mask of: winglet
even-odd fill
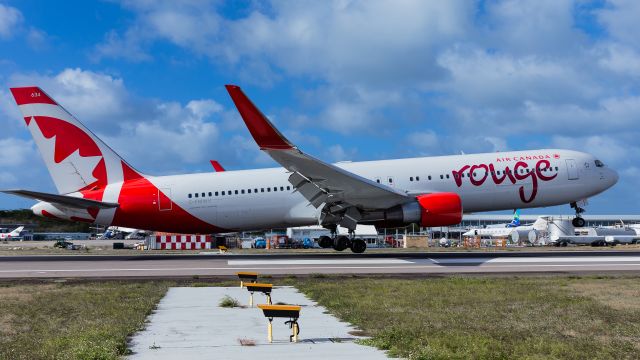
[[[10,88],[11,91],[17,104],[17,105],[21,105],[39,103],[57,105],[55,101],[50,97],[42,90],[38,87],[32,86],[30,87],[26,87]]]
[[[273,125],[261,112],[242,91],[241,88],[235,85],[227,85],[225,86],[250,132],[254,139],[261,149],[268,150],[285,150],[295,148]]]
[[[216,172],[224,172],[225,170],[219,162],[215,160],[210,160],[210,162]]]

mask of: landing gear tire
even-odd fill
[[[346,236],[341,235],[343,236],[337,236],[335,239],[333,247],[335,251],[342,251],[350,247],[351,242],[349,238]]]
[[[584,227],[586,223],[584,219],[581,217],[575,217],[572,221],[573,226],[578,228],[583,227]]]
[[[321,236],[318,240],[318,245],[322,248],[329,248],[333,247],[334,243],[333,239],[331,237],[327,236]]]
[[[360,239],[356,239],[351,241],[351,251],[354,253],[363,253],[366,249],[367,245],[365,241]]]

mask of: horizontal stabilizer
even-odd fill
[[[51,194],[26,190],[1,190],[5,193],[52,203],[77,208],[96,208],[101,209],[116,208],[120,205],[116,203],[110,203],[64,195]]]

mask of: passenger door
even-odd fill
[[[568,159],[566,160],[568,175],[568,179],[571,180],[576,180],[579,178],[577,165],[574,159]]]

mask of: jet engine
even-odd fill
[[[385,212],[385,224],[391,224],[404,225],[412,223],[417,223],[422,227],[446,226],[459,224],[462,220],[462,205],[460,197],[455,193],[435,193],[416,196],[416,201],[395,206]]]

